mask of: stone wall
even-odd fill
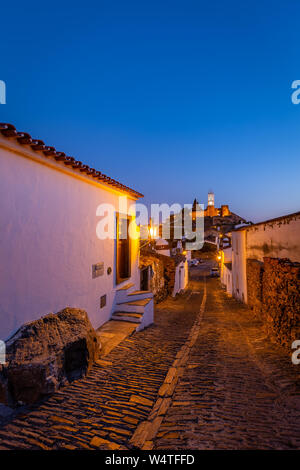
[[[255,315],[262,319],[268,332],[275,337],[278,342],[290,349],[292,342],[296,339],[300,339],[300,263],[292,262],[288,259],[273,258],[265,257],[263,264],[255,260],[247,260],[247,276],[248,304],[253,310]]]
[[[176,270],[175,259],[155,252],[147,248],[141,250],[140,259],[140,268],[151,266],[153,275],[150,281],[150,289],[154,295],[154,299],[156,303],[160,302],[173,292],[175,281],[175,272]]]
[[[264,267],[263,263],[255,259],[247,259],[247,265],[246,269],[247,273],[247,282],[248,304],[254,312],[257,317],[263,314],[262,309],[263,275]]]

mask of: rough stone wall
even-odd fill
[[[278,342],[290,349],[292,342],[296,339],[300,339],[300,263],[294,263],[287,259],[274,258],[264,257],[264,263],[260,263],[254,260],[247,260],[247,275],[248,303],[253,310],[255,315],[259,317],[263,320],[268,332],[275,337]]]
[[[256,259],[247,259],[247,265],[246,269],[247,275],[247,286],[248,304],[253,310],[255,315],[259,316],[263,315],[262,304],[263,278],[264,264]]]
[[[176,268],[175,263],[175,259],[152,251],[145,249],[141,251],[140,258],[140,268],[143,268],[147,266],[151,266],[153,274],[152,278],[150,281],[150,288],[154,295],[154,299],[156,303],[160,302],[173,292],[175,280],[175,272]]]
[[[266,321],[269,330],[273,332],[280,343],[290,348],[293,340],[300,339],[300,263],[293,263],[287,259],[264,258],[263,291],[263,301]]]

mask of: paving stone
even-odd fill
[[[73,421],[63,418],[62,418],[58,416],[50,416],[49,419],[51,421],[62,423],[69,425],[73,425],[74,423]]]
[[[164,398],[161,402],[160,406],[158,410],[158,416],[164,415],[167,411],[172,401],[172,399],[170,398]]]
[[[123,419],[123,421],[130,424],[137,425],[138,423],[138,419],[135,419],[129,416],[125,416]]]
[[[145,398],[141,396],[137,395],[133,395],[130,397],[130,401],[136,403],[142,404],[143,405],[152,407],[151,406],[153,405],[153,401]]]
[[[105,429],[108,431],[111,431],[117,434],[125,435],[126,436],[130,436],[132,434],[131,431],[127,431],[129,430],[114,427],[110,427]]]
[[[169,370],[164,382],[167,384],[170,384],[173,380],[174,378],[177,374],[177,368],[173,367],[172,366]]]
[[[97,447],[103,446],[110,450],[118,450],[120,447],[120,445],[102,438],[98,437],[95,436],[90,442],[91,445]]]

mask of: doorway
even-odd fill
[[[117,247],[116,252],[116,284],[119,284],[124,281],[131,277],[131,272],[131,244],[129,234],[129,224],[132,217],[125,215],[117,213],[116,218],[116,231],[117,235],[116,244]]]
[[[147,291],[149,290],[150,278],[150,267],[148,266],[142,269],[141,268],[140,279],[140,290],[143,291]]]

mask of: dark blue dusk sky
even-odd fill
[[[195,198],[206,204],[208,189],[214,189],[217,205],[228,203],[232,210],[250,220],[257,221],[297,211],[300,207],[300,106],[291,103],[291,82],[300,78],[300,1],[220,1],[156,1],[105,1],[61,2],[1,2],[1,46],[0,79],[7,84],[7,105],[0,105],[0,121],[13,123],[19,130],[23,130],[132,187],[144,193],[146,202],[190,203]]]

